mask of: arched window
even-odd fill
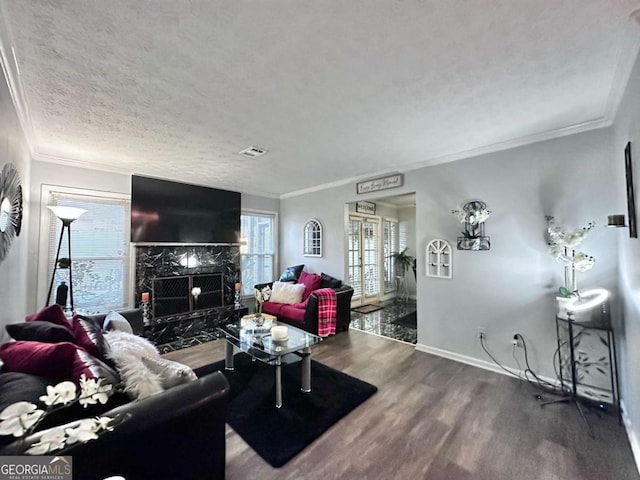
[[[322,257],[322,225],[317,219],[311,219],[305,224],[304,231],[304,256]]]

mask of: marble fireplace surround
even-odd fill
[[[237,314],[234,308],[235,292],[235,283],[239,281],[240,261],[240,247],[236,244],[157,244],[155,245],[135,245],[135,290],[136,306],[140,306],[141,293],[148,292],[153,295],[154,279],[175,277],[179,284],[178,277],[186,277],[189,285],[194,285],[201,279],[210,278],[221,278],[221,291],[215,306],[200,308],[191,301],[184,312],[155,317],[150,308],[149,319],[145,326],[144,336],[156,344],[162,353],[209,341],[216,338],[216,327],[233,319]],[[152,296],[151,305],[155,302]]]

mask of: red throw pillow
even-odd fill
[[[108,345],[103,335],[102,330],[91,318],[86,317],[74,313],[71,324],[71,330],[75,338],[75,343],[94,357],[102,358],[105,352],[108,351]]]
[[[310,274],[304,271],[302,271],[298,280],[299,284],[305,284],[305,290],[302,297],[303,302],[309,297],[312,292],[318,289],[322,281],[322,276],[315,274]]]
[[[38,312],[34,314],[28,315],[24,318],[27,322],[36,321],[47,321],[59,325],[63,326],[70,329],[70,325],[69,321],[65,318],[64,312],[61,306],[57,304],[53,304],[44,308]]]
[[[3,371],[25,373],[59,379],[67,379],[71,377],[73,360],[76,355],[77,346],[69,342],[55,343],[55,344],[32,341],[17,341],[3,344],[0,348],[0,358],[3,363]]]

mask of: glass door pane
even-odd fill
[[[353,300],[361,299],[362,295],[362,266],[361,259],[362,259],[360,250],[361,246],[361,220],[353,217],[349,220],[348,243],[349,252],[348,255],[349,259],[348,272],[350,285],[354,288]]]

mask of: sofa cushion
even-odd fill
[[[99,358],[103,358],[108,351],[109,345],[105,340],[103,335],[101,326],[97,325],[92,319],[78,314],[74,314],[72,320],[72,331],[75,337],[75,343],[92,355]]]
[[[273,282],[271,297],[270,298],[270,302],[289,304],[300,303],[305,290],[305,284],[293,284],[281,282]]]
[[[86,352],[79,348],[77,348],[75,356],[72,361],[71,370],[71,378],[78,382],[83,373],[87,378],[104,379],[111,385],[116,385],[121,382],[118,373],[112,368],[104,362]]]
[[[24,319],[28,322],[35,321],[45,321],[53,323],[70,329],[70,324],[66,317],[65,318],[64,312],[61,306],[57,304],[53,304],[44,308],[38,312],[34,314],[27,315]]]
[[[297,283],[300,275],[304,267],[303,263],[302,265],[291,266],[284,269],[279,279],[280,282],[292,282]]]
[[[132,334],[134,333],[131,325],[127,319],[119,313],[114,311],[110,311],[106,316],[104,320],[103,329],[106,330],[117,330],[126,332]]]
[[[320,275],[308,273],[304,271],[302,271],[298,280],[299,284],[305,284],[305,289],[301,300],[303,301],[307,299],[312,292],[319,288],[322,281],[322,277]]]
[[[16,340],[35,341],[49,343],[74,342],[75,338],[69,328],[51,322],[35,320],[35,321],[26,322],[15,324],[6,325],[6,329],[11,338]]]
[[[198,378],[192,369],[186,365],[173,361],[161,358],[143,357],[141,359],[143,364],[151,371],[159,376],[163,388],[168,389],[181,384],[197,380]]]
[[[285,304],[267,301],[263,303],[262,307],[262,311],[265,313],[277,316],[279,315],[282,308]]]
[[[327,274],[323,273],[321,273],[322,282],[319,288],[330,288],[337,289],[341,287],[342,285],[342,281]]]
[[[3,362],[3,371],[26,373],[58,379],[70,379],[72,363],[76,353],[77,346],[69,341],[55,344],[32,341],[17,341],[3,344],[0,348],[0,358]]]
[[[294,307],[296,306],[290,305],[283,305],[280,312],[281,316],[293,320],[300,321],[300,322],[304,321],[305,309],[299,308]]]
[[[106,355],[116,364],[119,375],[125,385],[125,390],[130,397],[141,399],[163,391],[161,380],[159,375],[153,372],[142,363],[141,357],[160,358],[158,351],[149,340],[122,331],[112,330],[104,334],[110,346],[110,350]]]

